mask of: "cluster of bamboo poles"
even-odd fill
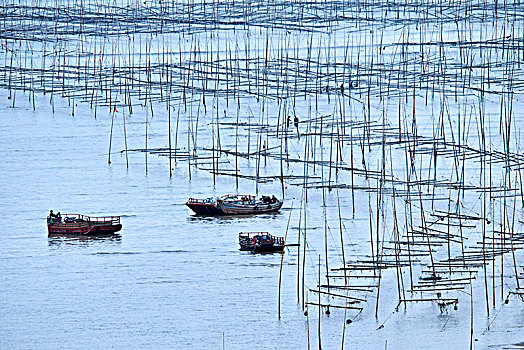
[[[256,185],[278,180],[284,197],[288,186],[301,188],[297,237],[297,299],[306,313],[311,305],[327,311],[334,307],[359,314],[370,295],[376,295],[375,313],[378,317],[382,276],[393,270],[396,277],[399,307],[410,302],[434,301],[444,310],[459,303],[459,292],[473,287],[473,281],[482,275],[487,317],[498,301],[524,295],[520,249],[524,243],[524,234],[519,231],[524,204],[522,170],[524,163],[520,142],[522,95],[524,91],[524,7],[519,1],[343,1],[178,1],[41,0],[37,1],[7,1],[0,5],[0,46],[0,86],[8,91],[13,108],[19,91],[24,92],[35,111],[39,97],[47,96],[53,112],[57,96],[68,101],[72,116],[79,101],[89,105],[95,117],[112,118],[107,162],[111,164],[113,123],[123,121],[126,161],[130,152],[144,153],[147,172],[148,153],[168,158],[170,175],[179,164],[187,165],[188,180],[194,171],[208,171],[214,179],[225,175],[239,181],[253,181]],[[369,220],[366,252],[347,254],[346,215]],[[313,245],[307,229],[311,192],[322,192],[323,249]],[[145,130],[131,139],[136,147],[128,147],[126,120],[137,115],[145,119]],[[162,146],[148,147],[151,126],[166,134]],[[334,216],[326,203],[335,189],[338,198]],[[306,256],[320,252],[317,265],[306,266]],[[331,228],[337,228],[339,240],[328,247]],[[316,286],[308,288],[307,278],[317,278]]]

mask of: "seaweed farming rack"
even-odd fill
[[[55,99],[66,99],[72,117],[81,104],[90,108],[94,118],[110,120],[108,163],[115,165],[118,153],[126,158],[143,156],[146,173],[152,154],[166,160],[166,175],[172,176],[173,169],[186,169],[188,181],[197,172],[209,174],[210,179],[234,178],[237,189],[240,182],[253,182],[256,191],[267,183],[279,182],[284,198],[289,191],[300,192],[296,237],[297,281],[297,299],[305,312],[312,307],[322,310],[343,309],[351,322],[370,306],[378,318],[383,284],[392,276],[397,292],[397,308],[424,302],[436,303],[443,313],[458,306],[474,288],[481,289],[488,319],[498,305],[523,300],[524,196],[522,174],[524,163],[521,135],[524,82],[524,8],[520,1],[294,1],[175,1],[44,0],[38,1],[5,1],[0,6],[0,87],[7,90],[13,108],[24,97],[36,111],[44,103],[55,113]],[[356,248],[348,245],[348,224],[353,219],[365,219],[369,238]],[[322,230],[308,228],[308,208],[315,194],[320,194]],[[319,316],[318,344],[322,340]],[[328,202],[335,192],[338,203]]]

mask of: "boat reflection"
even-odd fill
[[[269,220],[273,219],[275,220],[281,217],[283,213],[277,212],[270,212],[272,213],[260,214],[252,214],[230,215],[222,215],[218,216],[216,215],[194,214],[188,216],[187,220],[191,222],[212,221],[219,223],[223,221],[228,222],[232,220],[247,219],[258,219]]]
[[[85,247],[99,244],[112,245],[117,245],[121,243],[122,237],[120,234],[111,234],[107,235],[88,236],[68,235],[55,235],[49,236],[48,241],[48,245],[51,247],[57,248],[69,246],[81,246]]]

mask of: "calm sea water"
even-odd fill
[[[87,107],[80,104],[72,118],[66,101],[58,101],[55,113],[51,113],[47,96],[41,96],[36,113],[27,102],[27,97],[18,93],[16,107],[12,108],[6,91],[0,93],[2,122],[0,126],[0,220],[0,349],[112,348],[219,348],[302,349],[308,345],[308,318],[304,317],[296,295],[296,247],[284,256],[282,299],[282,320],[277,320],[277,299],[280,255],[253,255],[238,251],[238,231],[265,230],[284,235],[292,201],[297,207],[300,196],[299,188],[288,187],[285,207],[280,214],[241,218],[197,218],[183,205],[188,198],[236,192],[233,178],[219,178],[215,187],[209,173],[194,171],[189,182],[186,163],[178,164],[169,179],[167,159],[149,156],[149,173],[145,173],[143,154],[131,154],[129,170],[125,165],[121,125],[116,123],[111,167],[106,164],[110,119],[107,114],[95,119]],[[346,330],[346,347],[360,349],[399,348],[468,348],[470,327],[469,297],[462,298],[459,311],[441,314],[434,305],[416,305],[395,313],[396,293],[394,275],[385,275],[379,320],[374,319],[375,299],[371,296],[363,311]],[[45,217],[50,210],[94,215],[122,215],[123,229],[118,237],[102,239],[47,238]],[[523,340],[524,308],[517,300],[497,309],[496,319],[487,321],[484,315],[475,316],[476,348],[516,344]],[[310,288],[316,285],[316,262],[323,246],[323,219],[318,208],[321,194],[312,191],[308,227],[311,245],[307,258],[309,268],[306,283]],[[343,212],[349,255],[367,254],[367,220],[352,220]],[[344,311],[333,310],[330,316],[321,316],[322,343],[325,349],[340,348],[344,318]],[[317,348],[318,321],[316,309],[311,309],[309,323],[311,346]],[[150,147],[166,146],[166,142],[155,134],[163,125],[158,118],[158,124],[152,123]],[[141,143],[135,137],[143,123],[129,123],[130,143]],[[280,195],[280,184],[272,183],[261,186],[261,192]],[[298,214],[295,208],[290,227],[290,239],[296,242]],[[241,180],[239,192],[254,192],[254,183]],[[476,301],[475,312],[482,314],[482,304]],[[342,206],[347,209],[350,198],[342,197]],[[329,203],[337,203],[332,192]]]

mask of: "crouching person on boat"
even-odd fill
[[[51,209],[49,215],[47,219],[48,224],[52,224],[56,222],[60,223],[61,221],[61,215],[59,211],[57,214],[56,213],[55,215]]]
[[[50,210],[49,216],[48,216],[47,220],[49,224],[53,224],[56,220],[57,222],[57,214],[55,214],[54,215],[53,210]]]
[[[49,224],[53,224],[55,220],[55,215],[51,209],[49,215],[47,218],[47,223]]]

